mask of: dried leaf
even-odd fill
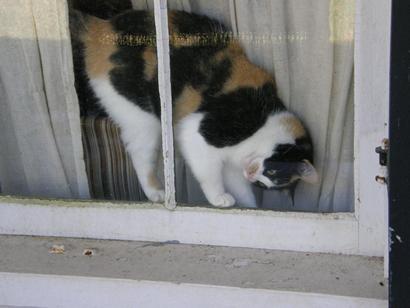
[[[49,251],[49,253],[54,254],[63,254],[65,251],[64,245],[53,245]]]

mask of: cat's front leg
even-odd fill
[[[209,203],[217,207],[229,207],[235,205],[235,200],[232,195],[226,192],[224,187],[222,171],[223,163],[219,150],[207,144],[203,137],[199,132],[199,124],[203,116],[200,114],[192,114],[181,121],[177,128],[177,137],[181,150],[186,162],[189,166],[195,177],[198,181]]]
[[[223,183],[222,172],[222,167],[216,167],[215,162],[207,161],[205,162],[201,161],[202,166],[196,166],[200,163],[196,162],[191,165],[191,169],[198,180],[203,191],[207,199],[213,206],[218,207],[229,207],[235,205],[235,200],[233,196],[225,191]]]
[[[235,205],[235,200],[232,195],[226,192],[224,187],[222,171],[222,162],[218,157],[213,155],[202,148],[205,151],[201,151],[194,146],[191,145],[185,149],[184,154],[186,161],[190,167],[195,177],[198,181],[209,203],[216,207],[229,207]]]
[[[138,145],[134,144],[140,142],[137,141],[127,147],[132,159],[134,167],[136,171],[140,185],[148,199],[153,202],[163,202],[164,200],[165,193],[161,183],[158,179],[156,173],[156,163],[158,155],[158,150],[150,148],[143,148]]]
[[[122,132],[122,136],[128,152],[129,153],[139,180],[140,185],[148,199],[153,202],[163,202],[165,194],[163,187],[156,174],[157,161],[159,152],[160,132],[160,126],[159,121],[149,121],[145,119],[145,127],[131,127],[123,128]]]
[[[238,205],[244,207],[253,208],[257,208],[257,205],[254,193],[253,192],[251,184],[243,175],[242,170],[238,167],[228,163],[225,163],[223,170],[223,177],[225,186],[229,192],[233,195],[236,200]]]

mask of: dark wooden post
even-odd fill
[[[389,219],[390,241],[389,267],[390,283],[389,305],[393,308],[404,307],[410,307],[410,17],[410,1],[392,0],[391,59],[390,86],[390,127],[389,137],[390,141],[389,164]]]

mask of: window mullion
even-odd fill
[[[170,74],[169,32],[168,27],[167,0],[154,0],[154,7],[157,49],[158,69],[158,83],[161,106],[161,120],[162,142],[164,165],[165,202],[166,208],[173,209],[176,207],[175,194],[175,180],[174,157],[173,132],[172,121],[172,99]]]

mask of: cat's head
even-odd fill
[[[280,118],[275,127],[275,135],[279,142],[275,142],[271,151],[264,155],[256,155],[248,160],[244,172],[245,177],[254,184],[265,189],[276,189],[278,190],[287,189],[293,192],[298,182],[302,181],[310,183],[314,183],[318,181],[318,175],[316,170],[313,165],[313,148],[311,139],[307,131],[298,119],[293,115],[288,113]]]

